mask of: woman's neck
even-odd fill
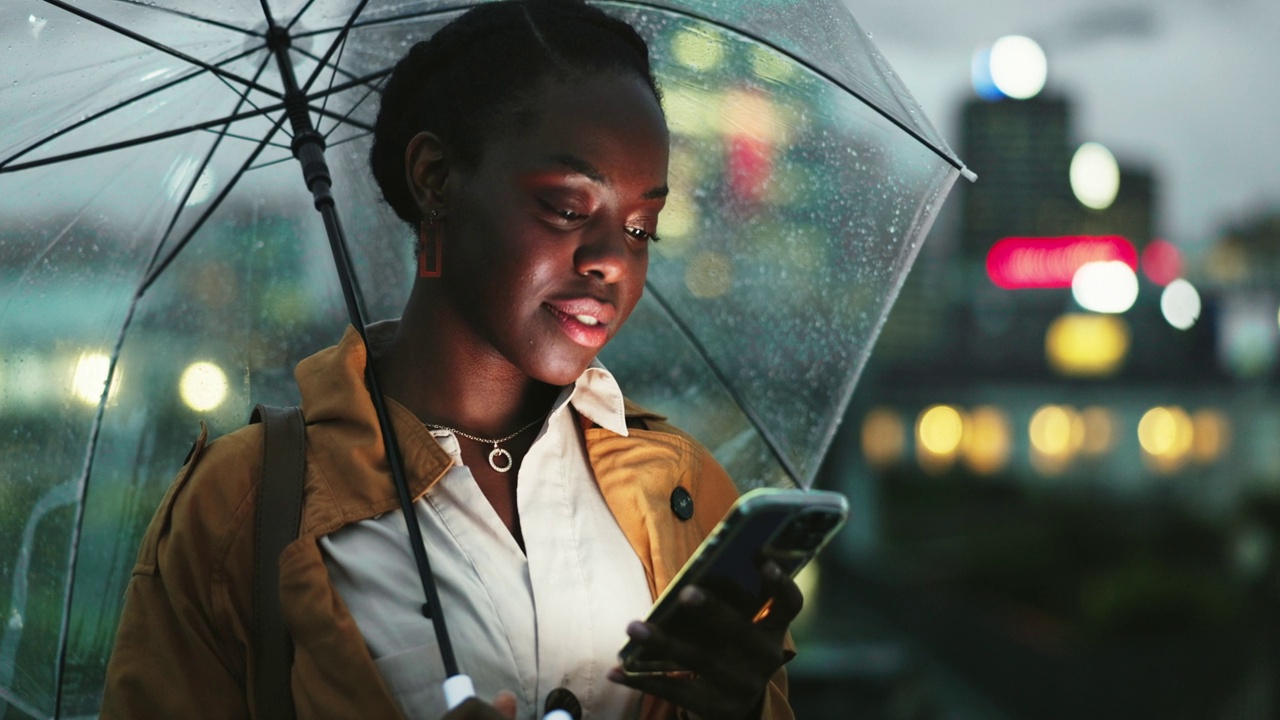
[[[384,392],[411,411],[423,422],[442,425],[484,437],[501,437],[548,413],[560,389],[527,376],[505,358],[474,336],[458,315],[428,299],[416,287],[396,332],[386,349],[373,362]]]

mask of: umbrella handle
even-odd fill
[[[472,680],[468,675],[458,674],[446,678],[443,683],[443,690],[447,709],[452,710],[468,699],[475,696],[475,689]]]

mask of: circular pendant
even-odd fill
[[[496,471],[500,473],[506,473],[513,467],[513,459],[510,453],[504,449],[495,446],[488,455],[488,461],[491,467]],[[502,465],[498,464],[501,459]]]

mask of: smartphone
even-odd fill
[[[849,516],[847,500],[839,493],[824,491],[757,489],[742,495],[718,525],[703,542],[654,604],[645,621],[677,635],[693,629],[696,622],[677,601],[680,590],[689,585],[696,585],[755,621],[767,614],[771,600],[762,591],[764,582],[759,569],[766,560],[772,560],[792,578],[830,541]],[[644,647],[630,640],[619,653],[624,672],[634,675],[664,674],[683,671],[680,667],[664,659],[648,656]]]

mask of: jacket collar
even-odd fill
[[[393,510],[399,506],[375,410],[365,382],[366,348],[355,328],[348,326],[340,342],[301,361],[295,371],[307,425],[310,476],[307,491],[328,502],[309,502],[301,525],[304,534],[326,535],[344,526]],[[404,464],[408,488],[412,498],[419,499],[446,472],[452,461],[416,416],[396,401],[387,397],[386,404]],[[385,321],[368,326],[366,333],[374,353],[394,335],[398,321]],[[663,417],[623,399],[623,413],[626,419],[659,420]]]

